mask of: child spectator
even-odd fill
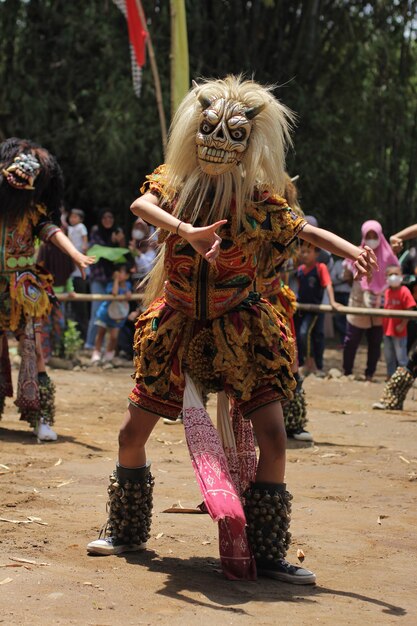
[[[129,313],[129,303],[126,301],[107,301],[101,303],[96,313],[95,323],[97,330],[94,349],[91,359],[92,364],[98,364],[101,360],[102,343],[108,330],[109,334],[106,350],[103,358],[104,362],[111,362],[115,355],[119,331],[124,324]],[[129,280],[129,272],[126,265],[121,265],[113,274],[113,280],[107,286],[106,293],[114,295],[119,295],[126,294],[130,299],[132,286]]]
[[[84,211],[77,208],[73,208],[69,211],[68,218],[68,237],[76,249],[84,254],[86,253],[88,246],[88,236],[87,229],[84,223]],[[72,315],[78,325],[83,339],[85,340],[87,331],[89,316],[88,302],[71,302],[71,307]],[[88,292],[88,281],[82,277],[81,272],[77,267],[71,275],[75,292],[84,294]]]
[[[152,235],[151,228],[145,221],[139,218],[133,223],[131,234],[131,240],[129,244],[129,248],[131,253],[134,258],[135,266],[134,279],[141,281],[150,272],[155,262],[157,252],[156,251],[155,241],[149,239]]]
[[[80,209],[74,208],[70,210],[68,218],[69,225],[68,226],[68,237],[72,242],[76,249],[84,253],[86,252],[88,244],[88,236],[87,229],[83,222],[84,220],[84,212]]]
[[[144,289],[143,279],[147,276],[155,264],[157,253],[157,243],[155,235],[155,228],[140,218],[137,218],[132,226],[131,235],[131,239],[129,243],[129,249],[133,259],[132,278],[136,282],[135,289],[136,293],[143,293]],[[131,303],[130,310],[125,323],[119,332],[117,350],[118,348],[118,356],[129,360],[133,360],[133,343],[135,328],[135,321],[142,311],[142,306],[140,301],[135,303]],[[174,423],[170,419],[169,423]]]
[[[67,293],[70,297],[74,295],[74,288],[71,276],[74,269],[74,263],[70,257],[50,242],[45,242],[40,245],[37,257],[37,263],[44,267],[53,276],[54,280],[53,287],[55,294]],[[60,303],[56,299],[49,315],[43,318],[41,326],[41,339],[43,356],[47,364],[51,356],[61,356],[63,334],[66,326],[66,321],[67,309],[64,303]]]
[[[330,271],[330,275],[333,287],[335,300],[343,306],[347,306],[349,301],[349,297],[353,280],[352,275],[345,267],[343,259],[336,259]],[[333,315],[333,321],[334,329],[339,336],[340,344],[340,348],[343,348],[343,345],[346,333],[346,314],[340,313]]]
[[[116,226],[114,213],[108,207],[99,211],[99,217],[98,224],[92,227],[90,232],[89,247],[96,245],[107,247],[125,247],[125,237],[121,228]],[[91,294],[105,294],[107,284],[111,279],[114,269],[114,263],[106,258],[101,256],[97,261],[90,269],[89,280],[89,285]],[[93,301],[91,304],[90,315],[85,346],[86,349],[93,349],[95,341],[96,329],[95,323],[96,315],[99,306],[99,302]]]
[[[405,367],[408,361],[407,350],[407,319],[391,318],[388,317],[383,319],[384,345],[384,352],[386,363],[388,380],[393,374],[398,366]],[[384,309],[393,310],[406,310],[416,308],[416,303],[408,288],[402,284],[403,277],[400,267],[396,265],[387,266],[387,279],[388,287],[385,292],[384,297]]]
[[[301,263],[297,271],[298,287],[298,293],[297,302],[305,304],[321,304],[326,289],[331,306],[336,309],[340,306],[335,301],[330,275],[326,265],[317,261],[321,250],[304,241],[303,240],[299,256]],[[319,376],[324,376],[323,368],[324,340],[324,314],[298,310],[294,319],[295,323],[299,358],[299,364],[304,365],[303,374],[308,374],[314,372]]]

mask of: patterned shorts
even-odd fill
[[[141,384],[136,384],[129,396],[129,402],[133,405],[146,411],[162,417],[174,420],[178,417],[182,410],[182,394],[178,389],[178,395],[167,399],[162,399],[147,392]],[[245,418],[249,419],[251,414],[262,407],[274,402],[280,402],[287,399],[276,390],[269,387],[258,387],[254,392],[249,400],[243,401],[235,400],[242,414]],[[224,390],[228,393],[227,389]]]

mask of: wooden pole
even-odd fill
[[[305,304],[297,303],[296,305],[298,310],[317,313],[324,312],[335,314],[349,314],[365,316],[380,317],[387,317],[409,319],[417,319],[417,311],[411,310],[395,310],[364,308],[345,306],[340,306],[340,309],[336,310],[329,305],[323,305]]]
[[[345,314],[351,314],[363,316],[384,317],[392,317],[406,319],[417,319],[417,311],[413,310],[408,310],[404,311],[400,310],[373,309],[356,307],[342,306],[338,310],[334,309],[329,305],[320,305],[296,303],[297,310],[318,313]],[[66,293],[56,294],[57,299],[61,301],[127,301],[125,300],[140,301],[143,299],[143,294],[137,293],[133,293],[129,298],[125,295],[120,295],[114,296],[110,294],[75,294],[70,296]]]
[[[126,294],[115,295],[109,294],[87,294],[77,293],[69,295],[68,293],[61,293],[59,294],[55,294],[59,301],[68,302],[92,302],[96,301],[100,302],[115,301],[141,301],[143,298],[143,294],[138,293],[134,293],[127,297]]]
[[[146,19],[141,0],[136,0],[137,9],[144,29],[146,33],[146,43],[148,51],[150,63],[154,81],[155,91],[160,123],[163,151],[165,157],[167,142],[167,130],[165,114],[163,104],[161,85],[155,55],[150,34],[147,28]]]

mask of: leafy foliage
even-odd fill
[[[63,349],[64,357],[69,360],[72,360],[77,357],[79,351],[83,345],[83,339],[75,321],[67,318],[66,324],[66,328],[64,332],[63,339]]]
[[[260,1],[228,0],[187,1],[191,77],[244,72],[262,82],[279,84],[275,94],[298,113],[298,126],[294,135],[295,149],[288,155],[289,172],[300,175],[299,184],[304,211],[316,214],[321,224],[358,241],[361,221],[372,218],[380,219],[389,233],[416,220],[417,134],[416,63],[416,0],[351,0],[266,0]],[[57,155],[65,173],[67,204],[85,209],[90,224],[95,221],[93,210],[107,205],[117,212],[124,227],[130,222],[128,207],[146,173],[163,160],[153,81],[149,64],[144,68],[142,97],[138,100],[132,92],[126,20],[111,0],[91,0],[83,4],[61,0],[4,0],[0,2],[0,74],[2,85],[0,96],[0,139],[11,135],[26,136],[44,145]],[[170,28],[169,3],[158,0],[143,1],[160,73],[165,109],[169,111],[169,62]]]

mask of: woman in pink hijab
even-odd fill
[[[353,282],[349,300],[348,306],[365,307],[370,309],[382,307],[382,298],[386,285],[386,268],[391,265],[400,265],[383,233],[381,224],[375,220],[368,220],[361,226],[362,238],[361,246],[366,245],[373,249],[377,259],[379,270],[374,271],[371,280],[365,277],[358,281]],[[356,353],[364,331],[366,336],[368,346],[367,363],[365,371],[365,378],[370,381],[374,375],[381,352],[381,344],[383,335],[382,318],[370,316],[347,315],[347,323],[343,354],[343,367],[345,376],[352,373]],[[353,273],[350,261],[344,261],[347,272]]]

